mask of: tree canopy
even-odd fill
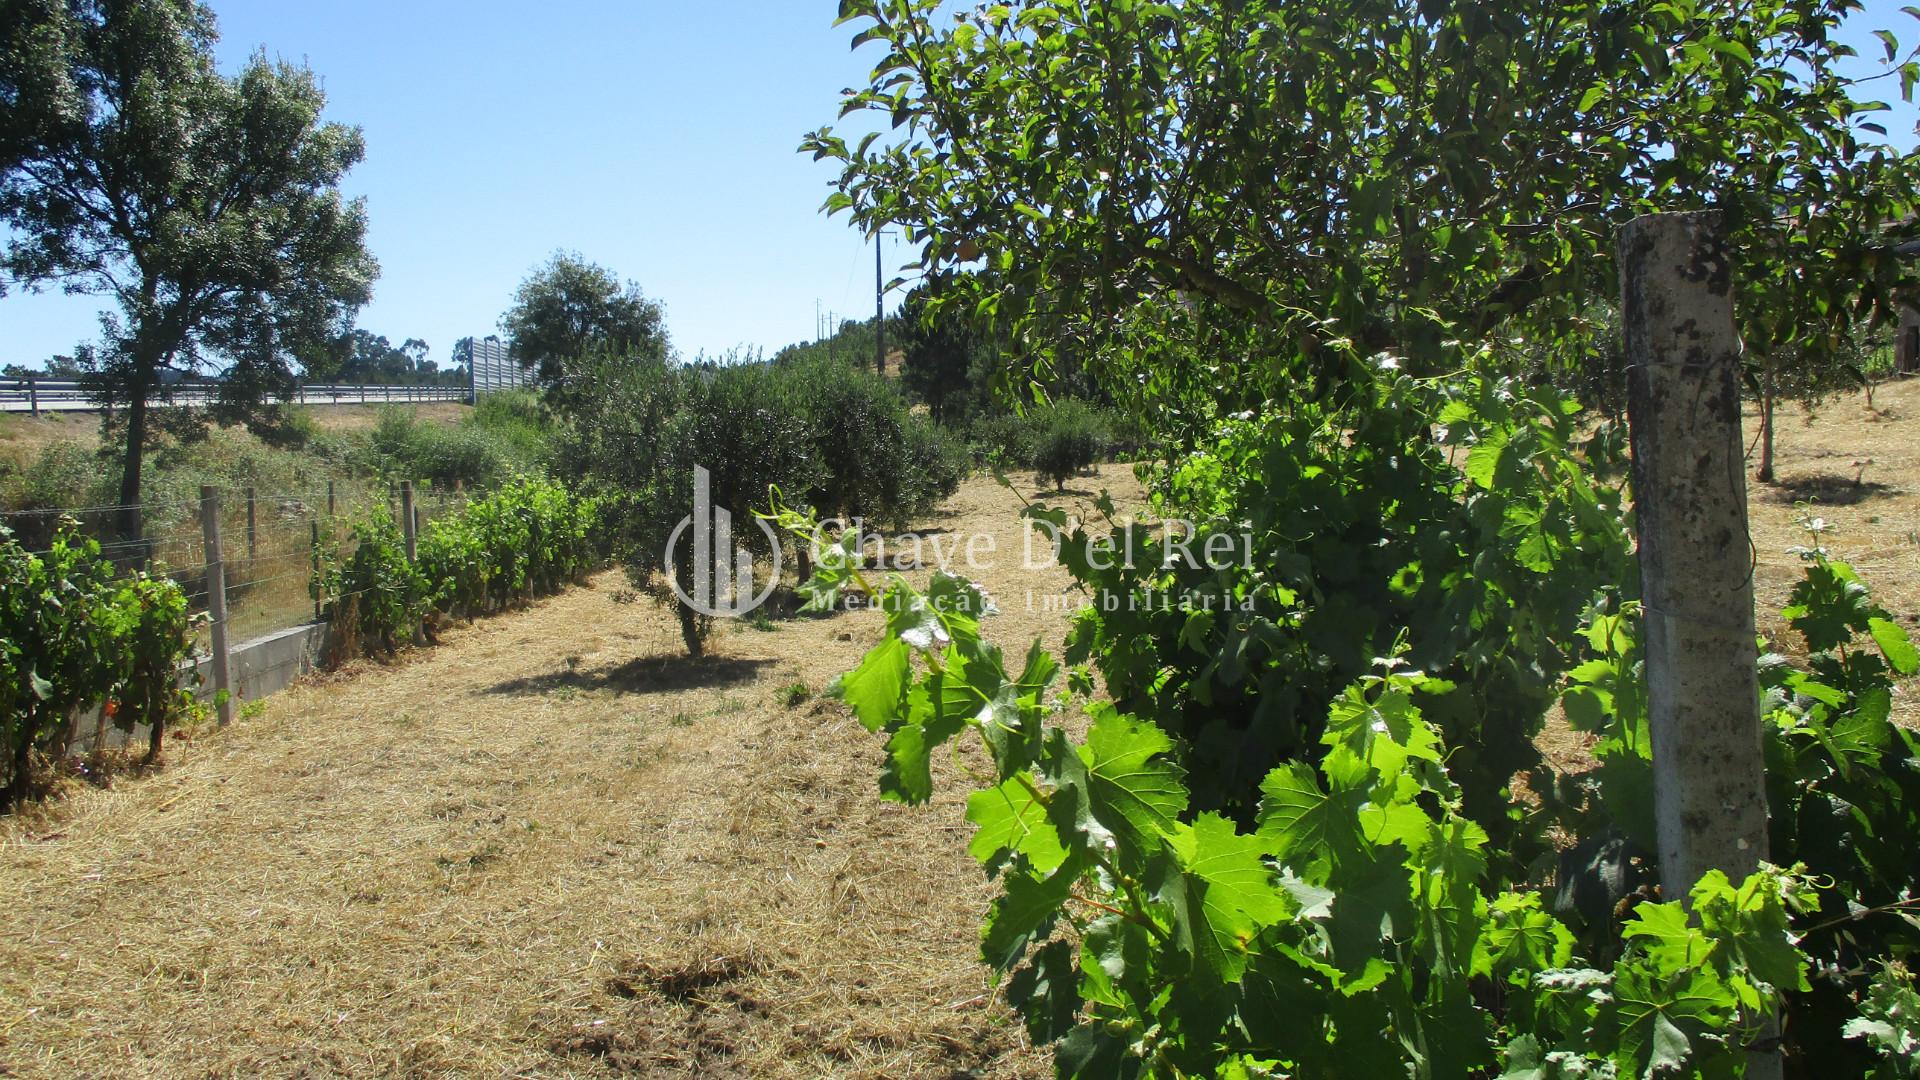
[[[1011,342],[1039,366],[1057,349],[1087,355],[1111,389],[1179,409],[1231,408],[1336,385],[1380,361],[1434,372],[1525,346],[1551,363],[1577,363],[1606,330],[1591,315],[1617,288],[1612,246],[1620,223],[1647,211],[1718,209],[1731,236],[1744,337],[1753,351],[1795,347],[1803,361],[1842,349],[1855,320],[1885,319],[1906,279],[1888,241],[1911,230],[1915,159],[1877,142],[1871,90],[1910,93],[1920,69],[1887,33],[1885,78],[1865,84],[1841,73],[1852,53],[1835,34],[1855,0],[1529,0],[1496,6],[1429,0],[1196,0],[1192,2],[1017,0],[948,14],[937,0],[845,0],[841,16],[887,49],[868,86],[847,92],[842,114],[875,113],[895,132],[851,142],[823,127],[802,148],[844,164],[829,210],[848,211],[865,230],[901,225],[920,244],[926,274],[979,263],[939,302],[1012,325]]]
[[[525,279],[516,292],[513,303],[500,322],[512,355],[521,365],[536,370],[543,386],[564,393],[567,384],[578,380],[577,364],[596,350],[617,355],[636,354],[664,359],[668,346],[660,307],[646,298],[634,282],[623,283],[611,270],[589,262],[576,253],[559,252]]]
[[[257,55],[234,77],[220,75],[214,64],[215,21],[208,7],[188,0],[17,0],[0,17],[0,219],[7,227],[0,267],[17,284],[110,297],[91,374],[100,401],[126,411],[122,532],[137,536],[148,406],[166,401],[169,373],[219,372],[222,418],[260,422],[272,418],[258,406],[292,389],[296,356],[318,352],[347,329],[354,311],[367,301],[378,266],[365,248],[365,206],[340,194],[339,180],[364,154],[358,129],[321,120],[326,98],[310,70]]]

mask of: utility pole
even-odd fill
[[[876,307],[875,329],[876,339],[876,371],[884,376],[886,352],[883,315],[884,311],[883,245],[884,241],[884,230],[876,230],[875,236],[876,248],[876,273],[875,277]]]

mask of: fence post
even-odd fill
[[[331,520],[335,515],[335,485],[333,480],[329,479],[327,483],[327,515]]]
[[[223,727],[231,722],[233,710],[227,635],[227,612],[224,568],[222,555],[220,520],[221,501],[218,489],[210,484],[201,487],[201,509],[206,562],[205,573],[211,636],[211,657],[216,695],[218,721]]]
[[[1767,856],[1767,808],[1758,698],[1751,544],[1748,526],[1739,388],[1740,341],[1735,327],[1730,263],[1715,215],[1706,212],[1646,215],[1625,225],[1619,239],[1623,331],[1628,370],[1634,494],[1645,617],[1645,661],[1654,781],[1654,807],[1664,897],[1685,901],[1693,884],[1708,870],[1721,869],[1737,884]],[[1779,1078],[1782,1060],[1774,1049],[1750,1054],[1749,1077]]]
[[[413,481],[407,480],[401,482],[400,490],[401,502],[401,514],[406,556],[409,563],[417,561],[417,521]]]
[[[257,559],[257,536],[256,495],[254,487],[249,486],[244,489],[246,510],[247,550],[248,560],[250,564]]]
[[[314,622],[320,622],[323,616],[320,581],[320,527],[317,520],[311,520],[310,575],[310,589],[313,601]]]
[[[28,393],[30,417],[38,419],[40,415],[37,386],[37,381],[29,376],[26,380]]]

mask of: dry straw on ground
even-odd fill
[[[930,808],[906,809],[876,799],[880,744],[818,693],[876,638],[873,613],[778,621],[770,632],[735,623],[705,660],[680,657],[675,624],[652,603],[612,603],[624,581],[613,574],[527,610],[448,632],[445,645],[315,680],[271,700],[261,716],[174,750],[170,769],[108,790],[78,789],[67,802],[0,827],[0,1062],[19,1076],[483,1076],[1022,1077],[1049,1071],[993,994],[976,948],[989,887],[964,850],[963,791],[943,760],[945,794]],[[1068,605],[1026,604],[1067,584],[1060,571],[1024,571],[1017,500],[988,480],[971,482],[933,527],[995,534],[995,566],[979,574],[1006,610],[995,632],[1010,643],[1043,633],[1058,648]],[[798,682],[815,696],[790,708],[782,691]],[[1103,484],[1132,485],[1125,468],[1111,468]]]

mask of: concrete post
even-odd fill
[[[221,501],[218,489],[210,485],[201,487],[201,511],[206,562],[205,573],[212,648],[211,664],[213,672],[219,725],[229,725],[233,715],[233,707],[228,646],[224,566],[222,556],[220,518]]]
[[[401,515],[406,557],[410,563],[417,562],[417,522],[413,481],[401,481],[400,491],[401,503]]]
[[[1623,328],[1628,366],[1633,482],[1645,616],[1645,658],[1660,869],[1664,896],[1684,901],[1701,874],[1718,868],[1738,883],[1767,855],[1767,808],[1758,698],[1751,542],[1748,529],[1739,386],[1741,344],[1735,327],[1730,262],[1714,214],[1688,213],[1644,216],[1625,225],[1619,241]],[[1751,1055],[1749,1077],[1779,1078],[1782,1066],[1777,1051]]]

